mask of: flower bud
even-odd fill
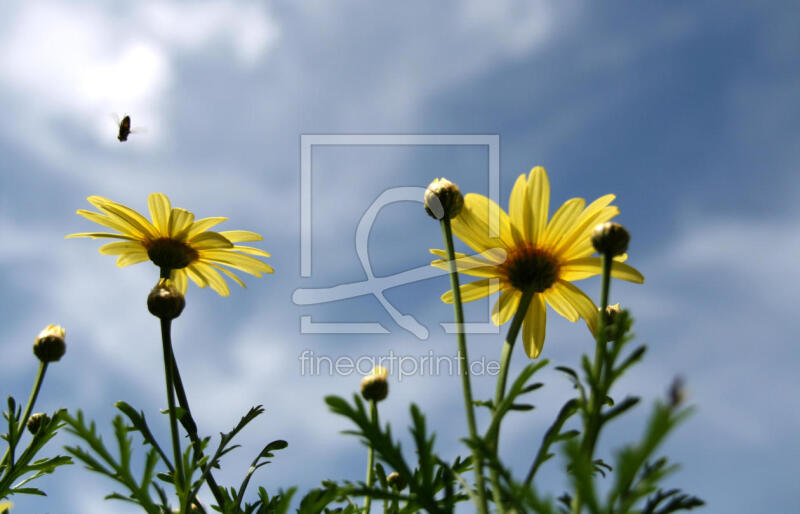
[[[444,178],[436,178],[427,188],[424,195],[424,201],[425,209],[428,215],[438,220],[446,218],[451,219],[458,216],[464,204],[464,199],[457,185]]]
[[[178,317],[181,313],[185,306],[185,301],[184,296],[180,293],[171,280],[162,278],[149,294],[147,300],[148,310],[155,316],[163,320],[170,320]]]
[[[65,337],[65,331],[61,326],[51,324],[44,328],[40,333],[34,343],[33,348],[33,352],[41,362],[46,363],[57,361],[64,355],[66,350]]]
[[[189,514],[191,514],[203,512],[200,507],[199,504],[194,501],[192,501],[187,510]],[[181,510],[180,512],[178,509],[174,509],[171,511],[175,514],[180,514]]]
[[[592,244],[598,253],[605,254],[610,257],[614,257],[625,253],[627,249],[630,238],[628,231],[620,224],[611,222],[607,222],[597,226],[593,231],[591,237]]]
[[[51,421],[50,417],[44,413],[35,413],[30,416],[26,425],[31,434],[36,435],[41,427],[45,426]]]
[[[371,372],[362,379],[361,384],[361,396],[367,400],[373,400],[377,402],[381,401],[387,397],[388,393],[388,383],[387,378],[388,374],[388,370],[381,366],[375,366]]]
[[[398,491],[403,490],[407,485],[403,479],[398,472],[391,472],[386,478],[387,482],[390,487],[394,488]]]
[[[622,310],[619,303],[607,306],[606,309],[606,322],[608,342],[612,342],[617,341],[618,338],[616,322],[617,318]]]

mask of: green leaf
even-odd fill
[[[262,457],[272,456],[270,452],[287,448],[289,443],[284,440],[276,440],[267,444],[260,454],[261,458]]]
[[[532,410],[536,407],[535,406],[531,404],[512,404],[509,408],[509,410],[520,411],[528,411]]]
[[[33,495],[48,496],[44,492],[39,489],[35,488],[26,488],[14,487],[11,491],[15,494],[28,494]]]

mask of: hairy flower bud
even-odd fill
[[[387,482],[389,486],[394,488],[398,491],[403,490],[407,485],[403,479],[398,472],[391,472],[386,478]]]
[[[381,366],[375,366],[371,372],[362,379],[361,384],[361,395],[367,400],[373,400],[377,402],[381,401],[387,397],[388,393],[388,370]]]
[[[591,237],[592,244],[598,253],[605,254],[610,257],[614,257],[625,253],[627,249],[630,238],[628,231],[620,224],[611,222],[607,222],[597,226],[593,231]]]
[[[49,423],[51,419],[47,414],[43,413],[35,413],[30,416],[26,425],[31,434],[36,435],[41,428]]]
[[[428,215],[438,220],[446,218],[451,219],[458,216],[464,204],[464,199],[457,185],[444,178],[436,178],[427,188],[424,195],[424,201],[425,209]]]
[[[66,350],[65,337],[65,331],[61,326],[50,324],[40,332],[33,345],[33,352],[41,362],[46,363],[57,361],[64,355]]]
[[[162,278],[149,294],[147,300],[148,310],[155,316],[163,320],[170,320],[178,317],[181,313],[185,306],[185,301],[184,297],[178,290],[170,280]]]

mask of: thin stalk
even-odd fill
[[[8,460],[8,466],[4,474],[4,477],[9,475],[14,465],[14,453],[21,436],[25,429],[32,410],[37,398],[43,382],[48,363],[40,361],[33,387],[24,412],[20,422],[16,429],[16,436],[13,441],[9,441],[9,445],[0,463],[5,464]],[[9,412],[12,417],[14,413]]]
[[[167,393],[168,413],[169,417],[175,466],[175,483],[179,493],[179,498],[182,496],[184,476],[182,459],[177,424],[177,418],[175,414],[174,381],[174,371],[172,350],[170,328],[171,330],[171,320],[162,318],[161,323],[162,344],[164,361],[166,389]]]
[[[464,402],[470,438],[474,441],[478,440],[469,370],[469,363],[464,325],[463,309],[458,277],[450,219],[446,217],[441,220],[441,224],[449,265],[450,282],[454,297],[454,315],[456,324],[458,328],[457,335],[459,367],[459,373],[461,377]],[[477,506],[479,514],[485,514],[489,511],[486,497],[483,470],[483,460],[477,448],[473,447],[472,453],[475,466],[475,478],[478,491],[478,502]]]
[[[366,477],[366,485],[369,490],[372,486],[373,482],[374,452],[374,450],[371,444],[368,447]],[[377,404],[375,400],[369,400],[370,406],[370,421],[373,425],[378,423],[378,417]],[[371,506],[371,497],[366,495],[364,503],[364,513],[369,514]]]
[[[591,461],[600,426],[600,412],[605,399],[607,386],[606,385],[607,372],[605,364],[606,358],[607,335],[606,334],[607,314],[606,310],[608,306],[610,285],[610,274],[612,262],[612,258],[606,254],[601,254],[602,270],[601,303],[599,314],[597,343],[593,370],[593,374],[598,385],[597,388],[593,388],[590,403],[590,414],[586,439],[584,439],[584,448]]]
[[[591,391],[588,414],[585,423],[585,435],[581,445],[582,452],[589,462],[593,462],[594,451],[599,434],[602,416],[601,412],[608,388],[607,382],[608,374],[606,368],[606,356],[607,336],[606,332],[607,316],[606,310],[608,306],[610,289],[610,276],[613,259],[604,252],[601,256],[602,276],[601,299],[596,340],[596,349],[592,372],[595,383]],[[582,509],[582,500],[577,490],[571,505],[571,514],[579,514]]]
[[[523,294],[516,312],[513,318],[502,349],[500,367],[497,383],[495,397],[493,406],[495,410],[504,399],[512,351],[534,293],[533,289],[527,289]],[[502,502],[502,497],[500,487],[500,477],[496,470],[492,469],[490,473],[493,489],[493,498],[499,513],[505,512]],[[498,420],[497,429],[491,442],[491,449],[497,456],[499,443],[500,424]]]
[[[197,459],[202,459],[204,455],[202,448],[202,444],[198,434],[196,423],[192,415],[175,356],[172,351],[173,374],[175,391],[180,407],[184,410],[184,414],[180,420],[187,432],[192,443]],[[206,480],[219,507],[223,509],[225,500],[220,488],[213,476],[210,469]]]

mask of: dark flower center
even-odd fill
[[[185,267],[198,258],[198,252],[194,249],[185,243],[168,238],[161,238],[150,242],[147,246],[148,250],[148,256],[155,265],[163,269],[180,269]]]
[[[532,287],[535,293],[540,293],[546,290],[554,284],[558,276],[559,265],[557,260],[548,252],[529,246],[515,249],[507,255],[507,260],[501,265],[505,270],[508,280],[517,290],[524,291]]]

